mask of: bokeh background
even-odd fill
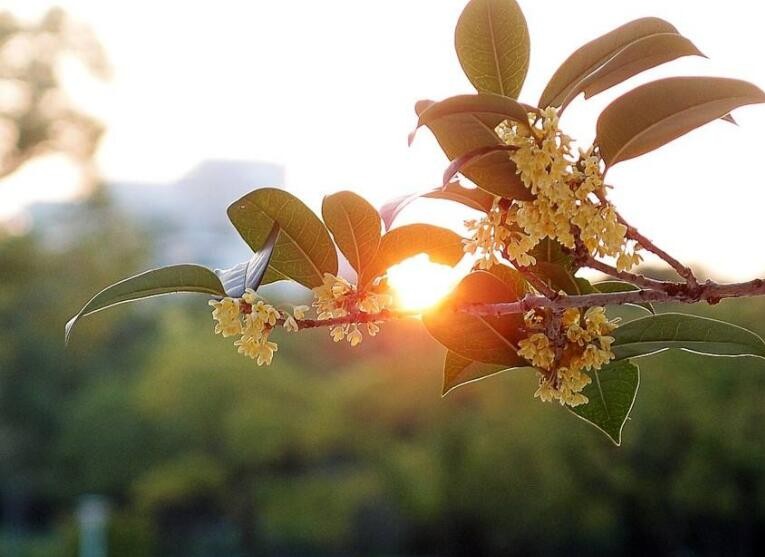
[[[533,400],[534,377],[524,372],[499,375],[440,397],[442,350],[415,321],[386,325],[381,335],[353,350],[333,344],[324,330],[282,338],[273,366],[261,369],[236,354],[229,340],[214,336],[206,299],[192,295],[123,306],[82,321],[68,349],[63,346],[63,324],[93,293],[114,281],[152,266],[186,261],[224,268],[248,257],[247,248],[224,218],[227,204],[256,186],[283,186],[317,208],[323,194],[351,188],[378,205],[393,196],[434,186],[445,164],[432,139],[423,132],[412,149],[405,146],[416,99],[470,92],[452,49],[452,30],[464,2],[271,1],[200,3],[65,1],[56,10],[45,0],[0,2],[0,556],[16,557],[327,555],[531,555],[582,554],[759,555],[765,550],[765,363],[751,358],[707,360],[687,353],[667,353],[641,361],[642,383],[621,449],[563,409]],[[707,276],[736,280],[765,275],[760,245],[763,180],[760,166],[765,108],[738,110],[739,128],[719,122],[613,171],[614,200],[635,225]],[[632,18],[654,14],[672,21],[711,58],[677,62],[640,80],[673,73],[730,75],[765,85],[761,8],[754,2],[730,1],[722,5],[654,1],[628,5],[593,0],[571,3],[521,1],[532,35],[532,68],[523,98],[533,101],[547,78],[572,48]],[[765,334],[765,301],[756,299],[683,309],[731,321]],[[594,115],[623,88],[601,99],[573,104],[563,124],[585,143],[592,139]],[[444,202],[417,202],[401,219],[454,224],[471,215]],[[267,294],[274,299],[308,299],[307,292],[275,286]],[[644,271],[664,277],[652,260]]]

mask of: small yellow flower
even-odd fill
[[[299,320],[305,319],[305,315],[310,310],[309,306],[305,305],[299,305],[293,307],[293,313],[295,318]]]
[[[556,360],[552,341],[545,332],[535,332],[520,340],[518,354],[540,370],[539,376],[540,382],[535,396],[546,402],[557,400],[561,404],[573,407],[589,402],[582,390],[593,381],[585,371],[598,370],[614,358],[611,347],[615,337],[608,336],[616,327],[617,320],[608,320],[603,307],[591,307],[582,315],[579,309],[571,308],[564,311],[561,316],[561,327],[559,332],[566,341],[560,352],[560,357]],[[528,330],[538,330],[545,328],[543,316],[536,311],[530,311],[523,317]]]
[[[345,326],[337,326],[330,329],[330,333],[334,341],[334,342],[338,342],[344,339],[346,335],[346,330]]]
[[[342,317],[358,313],[377,314],[390,307],[394,299],[385,291],[385,287],[379,283],[374,283],[361,291],[344,279],[330,274],[325,274],[321,286],[314,288],[314,298],[313,305],[316,310],[320,320]],[[348,342],[353,346],[359,345],[363,337],[356,323],[333,327],[329,332],[336,343],[347,337]],[[368,324],[367,329],[372,336],[378,333],[380,328],[374,324]],[[298,316],[298,308],[295,308],[295,315]]]
[[[208,303],[213,307],[213,318],[217,321],[215,331],[225,337],[237,335],[242,335],[234,343],[239,353],[256,360],[259,365],[269,365],[277,348],[277,344],[268,340],[269,333],[280,317],[280,313],[272,306],[258,299],[253,290],[247,289],[241,299],[225,297],[220,301],[213,300]]]
[[[351,346],[354,347],[358,345],[363,340],[362,334],[359,330],[357,324],[351,325],[347,334],[347,339]]]
[[[284,323],[284,327],[287,331],[292,332],[296,332],[300,329],[294,317],[289,315],[286,316]]]
[[[209,300],[209,305],[213,307],[212,317],[217,322],[215,326],[215,333],[220,334],[224,337],[234,336],[241,333],[242,327],[240,316],[240,307],[239,300],[232,298],[226,297],[219,301]]]

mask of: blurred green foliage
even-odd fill
[[[765,371],[762,361],[745,358],[707,359],[687,353],[668,353],[641,361],[642,384],[623,447],[615,448],[598,432],[563,409],[531,399],[536,383],[530,372],[509,373],[458,389],[444,399],[440,398],[442,351],[415,321],[385,325],[381,335],[354,349],[334,344],[324,330],[282,337],[279,357],[271,368],[259,368],[237,354],[229,340],[214,336],[204,296],[125,306],[82,322],[67,350],[63,345],[63,323],[84,301],[81,295],[144,267],[141,235],[103,203],[94,202],[76,211],[95,230],[65,248],[48,249],[35,234],[0,242],[0,438],[0,496],[20,501],[21,522],[4,508],[3,528],[22,526],[24,537],[0,535],[0,554],[10,554],[10,542],[23,549],[17,555],[76,555],[76,499],[85,492],[107,495],[113,507],[109,538],[112,555],[196,556],[270,554],[472,555],[543,554],[757,554],[765,545],[765,438],[763,434]],[[757,299],[692,310],[733,321],[765,334],[765,304]]]

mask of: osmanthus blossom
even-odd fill
[[[518,174],[525,187],[532,193],[533,199],[528,201],[497,198],[485,218],[464,223],[474,235],[465,242],[465,251],[479,255],[478,268],[487,269],[499,262],[499,254],[523,267],[534,265],[537,260],[529,253],[544,238],[555,240],[568,249],[575,249],[577,236],[591,255],[616,258],[617,270],[625,271],[640,263],[639,246],[626,237],[627,227],[619,221],[615,211],[605,198],[601,162],[595,149],[580,150],[578,158],[573,156],[570,137],[560,131],[557,109],[548,108],[538,113],[529,113],[529,127],[507,121],[500,123],[495,130],[504,143],[516,148],[509,156],[516,165]]]
[[[525,328],[531,333],[528,337],[520,340],[518,353],[538,369],[539,386],[534,395],[546,402],[556,400],[563,404],[574,407],[588,402],[588,398],[580,392],[591,382],[590,376],[584,371],[599,370],[615,357],[610,347],[614,340],[610,334],[616,328],[617,320],[607,320],[604,307],[591,307],[582,314],[578,308],[570,308],[564,311],[560,320],[560,324],[551,339],[546,332],[551,324],[551,316],[544,314],[543,310],[533,310],[524,315]],[[556,342],[559,338],[563,341],[556,346]]]
[[[306,305],[293,306],[293,313],[282,311],[264,301],[251,289],[247,289],[241,298],[224,297],[220,300],[212,300],[208,303],[213,307],[212,317],[216,321],[215,332],[225,337],[240,336],[234,343],[239,353],[255,360],[258,365],[270,365],[279,346],[269,339],[272,330],[280,325],[289,332],[296,332],[300,329],[298,321],[305,319],[311,308]],[[313,289],[314,297],[313,306],[320,321],[343,317],[357,313],[378,314],[392,305],[392,297],[383,291],[385,287],[378,282],[372,284],[370,288],[360,291],[344,278],[325,273],[322,285]],[[364,339],[358,323],[344,323],[330,328],[330,335],[337,342],[346,339],[351,346],[356,346]],[[367,333],[374,337],[380,330],[379,324],[372,321],[365,323]]]

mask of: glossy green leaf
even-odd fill
[[[363,198],[353,192],[344,191],[325,197],[322,206],[322,216],[338,247],[348,260],[352,267],[359,273],[372,262],[377,253],[381,237],[381,219],[376,209]]]
[[[703,317],[676,313],[667,313],[647,317],[631,321],[617,328],[612,334],[614,338],[613,351],[617,360],[621,360],[654,354],[668,349],[675,348],[697,353],[715,356],[756,356],[765,358],[765,341],[756,334],[744,328],[728,323]]]
[[[528,127],[528,111],[522,104],[511,98],[490,93],[481,93],[472,95],[460,95],[448,98],[442,101],[432,103],[419,114],[417,127],[430,124],[448,116],[469,114],[490,115],[499,118],[500,122],[506,120],[514,121]]]
[[[524,337],[522,314],[507,315],[499,317],[477,316],[455,311],[455,309],[466,304],[512,302],[517,301],[523,295],[498,277],[486,271],[477,271],[468,275],[461,281],[452,294],[437,307],[423,315],[423,321],[429,333],[440,343],[450,350],[465,358],[475,361],[512,367],[527,366],[527,362],[517,354],[516,347],[519,340]]]
[[[226,296],[225,291],[218,277],[209,269],[197,265],[183,264],[153,269],[123,280],[106,288],[94,296],[65,326],[65,341],[68,341],[74,326],[81,318],[118,304],[155,296],[172,293],[202,293],[214,296]]]
[[[444,172],[442,179],[443,184],[446,184],[453,180],[458,173],[462,173],[466,169],[482,160],[499,152],[504,152],[510,154],[518,149],[516,146],[504,145],[489,145],[477,149],[464,154],[453,160]]]
[[[496,277],[504,283],[520,298],[529,291],[529,286],[522,274],[515,269],[503,264],[499,263],[492,266],[487,272],[488,272]]]
[[[593,381],[583,390],[583,394],[589,398],[589,403],[569,409],[576,415],[603,431],[618,447],[621,443],[623,427],[628,418],[636,397],[640,379],[638,366],[628,361],[611,362],[598,371],[588,372]]]
[[[570,295],[580,295],[594,293],[596,290],[589,281],[581,277],[576,277],[565,265],[558,263],[550,263],[542,261],[538,261],[536,265],[527,267],[528,271],[533,273],[554,290],[556,291],[562,291]]]
[[[337,274],[337,252],[326,228],[319,218],[298,199],[288,192],[275,188],[262,188],[248,194],[232,204],[228,209],[229,218],[244,240],[254,251],[258,251],[267,239],[274,223],[280,225],[280,232],[263,283],[286,279],[291,279],[310,288],[321,285],[324,273]]]
[[[362,273],[359,282],[362,286],[368,284],[377,277],[382,275],[392,266],[421,253],[427,254],[432,261],[452,266],[457,264],[464,255],[464,250],[461,236],[450,230],[436,226],[425,224],[411,224],[394,229],[388,232],[382,237],[376,257]]]
[[[450,161],[454,160],[467,153],[486,146],[503,145],[494,130],[504,118],[498,116],[470,114],[458,114],[441,118],[427,125]],[[515,199],[529,200],[533,198],[518,176],[516,166],[505,152],[496,152],[465,168],[462,173],[480,188],[494,195]],[[420,101],[416,106],[418,115],[430,105],[432,101]]]
[[[568,94],[561,106],[564,107],[580,93],[584,92],[585,98],[589,98],[625,81],[639,73],[684,56],[705,56],[690,40],[676,33],[659,33],[643,37],[631,43],[617,53],[602,66],[578,83]]]
[[[458,182],[454,181],[448,183],[444,186],[422,193],[408,195],[397,198],[385,204],[379,211],[386,229],[390,229],[393,222],[400,212],[409,204],[419,198],[443,199],[457,202],[478,211],[487,212],[492,208],[494,196],[479,188],[465,188]]]
[[[442,396],[444,396],[457,387],[493,376],[510,369],[520,369],[518,368],[507,368],[506,366],[481,363],[463,357],[452,351],[447,351],[444,363],[443,374],[443,383]]]
[[[464,9],[458,21],[455,32],[455,45],[459,61],[467,77],[479,92],[490,92],[514,98],[518,97],[525,79],[529,62],[530,41],[526,21],[520,8],[515,0],[470,0]]]
[[[595,292],[594,288],[586,279],[575,276],[576,269],[573,263],[573,257],[565,251],[563,246],[555,240],[544,238],[530,253],[536,260],[536,264],[528,267],[527,270],[537,276],[546,284],[556,291],[562,291],[571,295],[580,295]]]
[[[677,29],[669,23],[658,18],[649,17],[633,21],[619,27],[604,35],[597,38],[574,51],[561,65],[552,76],[539,99],[538,106],[544,108],[551,106],[559,107],[576,85],[603,65],[624,48],[640,38],[659,33],[677,33]]]
[[[248,261],[239,264],[229,269],[222,270],[216,269],[215,273],[219,278],[228,297],[242,297],[247,288],[257,290],[263,279],[268,267],[279,233],[279,224],[274,224],[271,231],[264,244]]]
[[[655,81],[641,86],[618,98],[603,110],[598,119],[596,143],[607,166],[639,156],[662,146],[702,125],[722,117],[739,106],[765,102],[765,92],[749,82],[725,78],[699,77],[676,77]]]
[[[597,292],[606,293],[627,292],[640,290],[640,288],[630,283],[624,282],[622,281],[610,280],[597,283],[593,285]],[[655,315],[655,310],[652,304],[648,303],[641,303],[637,304],[626,304],[644,309],[650,313]]]

